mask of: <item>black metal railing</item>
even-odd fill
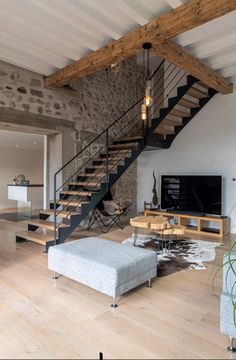
[[[54,175],[54,243],[57,244],[57,237],[58,229],[62,223],[58,219],[62,212],[66,209],[68,213],[64,218],[69,218],[72,213],[70,207],[76,208],[77,213],[84,203],[89,202],[92,192],[98,192],[102,183],[105,183],[108,190],[109,186],[109,177],[125,157],[130,155],[132,149],[121,149],[117,148],[114,152],[109,151],[113,147],[115,138],[139,136],[144,143],[150,119],[145,121],[141,120],[141,106],[145,97],[143,96],[90,142],[79,152],[74,156],[60,169]],[[153,100],[152,105],[148,112],[149,116],[153,118],[159,109],[165,106],[165,101],[170,97],[186,75],[183,71],[172,64],[168,64],[164,59],[153,73],[149,80],[152,80],[152,96]],[[95,160],[99,165],[94,165]],[[59,176],[62,180],[59,184]],[[78,183],[80,185],[78,191]]]

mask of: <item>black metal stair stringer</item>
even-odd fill
[[[179,133],[193,118],[211,99],[217,92],[217,91],[211,88],[210,87],[208,94],[209,96],[205,98],[199,100],[199,103],[200,107],[196,108],[190,109],[190,117],[184,118],[183,119],[183,125],[180,127],[176,127],[175,130],[175,134],[166,136],[166,140],[164,142],[164,147],[166,148],[170,148],[171,145],[174,140]]]
[[[91,195],[91,201],[87,204],[82,204],[81,209],[81,214],[71,216],[71,222],[70,227],[64,228],[58,228],[58,238],[57,243],[59,244],[64,242],[65,240],[78,226],[89,214],[90,211],[93,210],[97,203],[104,197],[107,192],[117,181],[122,175],[137,158],[144,149],[144,145],[142,141],[139,141],[137,149],[132,150],[132,157],[126,157],[124,161],[124,165],[117,165],[117,174],[109,174],[109,184],[103,183],[101,185],[101,190]],[[48,247],[54,244],[49,242]]]
[[[147,144],[150,146],[157,146],[163,148],[165,148],[165,142],[160,140],[154,133],[155,129],[160,125],[162,121],[164,121],[166,117],[173,109],[184,96],[188,91],[188,90],[199,80],[191,75],[187,75],[187,84],[179,87],[177,90],[177,96],[168,99],[168,106],[160,110],[160,116],[157,118],[153,118],[151,121],[152,126],[148,129]]]

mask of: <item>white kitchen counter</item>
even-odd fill
[[[22,215],[31,217],[31,214],[32,210],[37,209],[42,209],[43,207],[43,185],[41,184],[19,185],[13,185],[9,184],[8,187],[8,199],[18,201],[18,212]]]

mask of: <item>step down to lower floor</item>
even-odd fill
[[[44,246],[48,243],[46,242],[50,242],[54,240],[54,238],[53,234],[46,234],[38,233],[34,231],[24,231],[20,232],[17,232],[16,235],[16,239],[17,243],[19,241],[26,240],[31,241]]]
[[[72,216],[80,215],[80,212],[61,211],[56,211],[57,216],[63,218],[70,218]],[[53,209],[49,209],[47,210],[40,210],[39,214],[51,216],[54,216],[54,211]]]
[[[71,207],[80,207],[84,204],[86,204],[89,202],[77,201],[76,201],[68,199],[66,200],[57,200],[57,205],[59,205]],[[52,204],[54,204],[54,201],[51,201]]]
[[[38,219],[36,220],[31,220],[28,224],[29,228],[30,226],[42,228],[49,230],[54,230],[54,222],[46,220]],[[61,229],[62,227],[65,228],[70,226],[62,223],[57,225],[57,230],[60,226]]]

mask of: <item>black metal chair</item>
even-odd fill
[[[120,217],[126,213],[127,209],[126,207],[121,207],[118,203],[118,202],[113,199],[110,191],[108,191],[104,197],[96,206],[93,210],[88,223],[87,230],[90,230],[95,223],[97,223],[100,229],[103,233],[107,233],[111,228],[112,226],[116,224],[119,228],[123,229],[121,222]]]

